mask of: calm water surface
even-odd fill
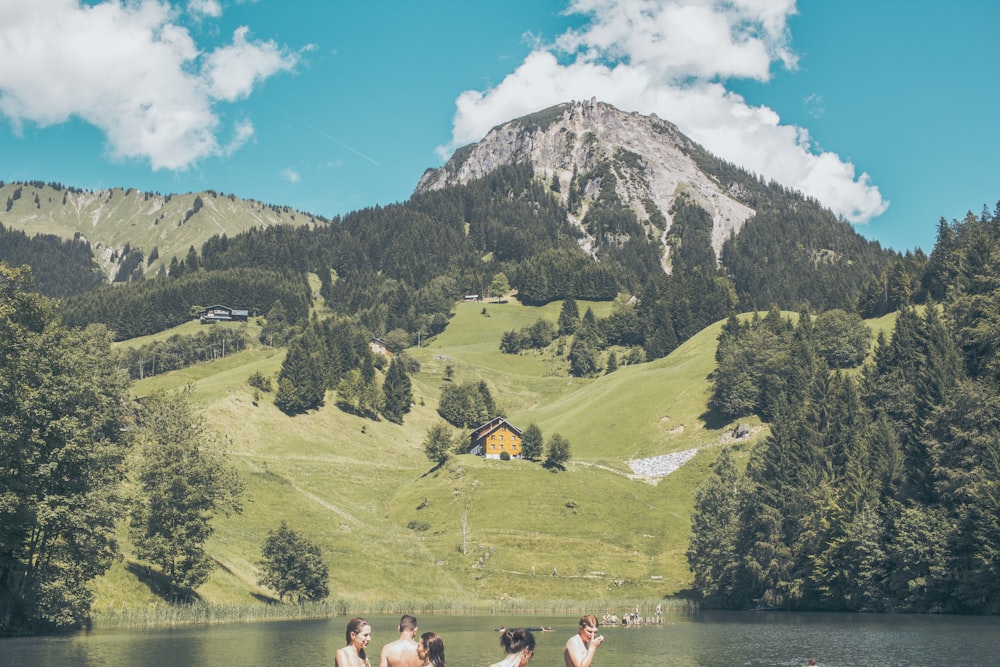
[[[1000,664],[1000,619],[991,617],[704,612],[693,614],[667,614],[663,626],[604,627],[605,644],[598,651],[594,667],[725,667],[735,665],[798,667],[814,656],[822,667],[869,665],[883,667],[993,666]],[[67,637],[0,639],[0,666],[139,667],[198,666],[254,667],[278,665],[333,666],[336,650],[344,645],[347,617],[326,620],[278,622],[133,631],[96,631]],[[444,639],[449,667],[484,667],[502,658],[496,626],[552,626],[553,632],[536,632],[537,648],[529,667],[562,667],[561,646],[576,630],[578,619],[561,616],[465,616],[420,614],[420,631],[437,631]],[[373,638],[368,655],[377,666],[380,647],[399,636],[394,629],[399,617],[372,616]]]

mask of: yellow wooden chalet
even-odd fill
[[[521,454],[522,438],[522,431],[502,417],[497,417],[476,428],[471,436],[471,442],[469,453],[488,458],[500,458],[505,451],[511,458],[519,458]]]

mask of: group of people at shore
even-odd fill
[[[426,632],[417,637],[418,628],[415,616],[407,614],[401,617],[398,627],[400,638],[382,647],[378,667],[446,667],[443,640],[436,632]],[[585,615],[580,620],[578,632],[566,642],[563,653],[566,667],[591,667],[594,657],[604,638],[598,634],[598,621],[594,615]],[[346,646],[336,652],[336,667],[372,667],[366,651],[372,635],[371,624],[363,618],[352,618],[346,628]],[[506,656],[489,667],[523,667],[529,663],[535,652],[535,639],[531,630],[526,628],[499,628],[501,645]]]
[[[624,612],[621,617],[608,611],[603,615],[602,622],[603,625],[640,625],[646,622],[652,622],[660,625],[663,621],[662,604],[657,604],[655,610],[655,617],[651,619],[644,619],[640,613],[639,607],[637,605],[634,612]]]

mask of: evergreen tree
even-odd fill
[[[591,344],[584,339],[577,336],[571,346],[568,358],[570,365],[570,374],[576,377],[591,377],[597,374],[599,369],[598,367],[596,354]]]
[[[292,415],[318,408],[323,404],[326,388],[320,344],[314,330],[310,327],[289,344],[287,355],[278,374],[278,389],[275,396],[275,406],[287,414]]]
[[[692,516],[692,537],[687,550],[687,561],[694,575],[693,589],[708,606],[740,604],[739,575],[740,557],[737,544],[745,483],[742,471],[738,469],[728,449],[723,449],[713,467],[713,473],[697,488]]]
[[[955,530],[949,537],[950,569],[952,574],[953,612],[991,614],[1000,609],[997,597],[1000,593],[1000,564],[996,556],[1000,551],[1000,396],[991,385],[966,380],[958,384],[947,402],[933,413],[927,429],[928,449],[932,459],[937,495],[942,507],[947,509]]]
[[[412,390],[410,378],[406,371],[405,365],[397,357],[393,357],[386,374],[382,389],[383,393],[382,414],[390,421],[397,423],[402,423],[404,415],[409,412],[412,401]]]
[[[613,351],[608,354],[608,359],[605,370],[605,374],[610,374],[618,369],[618,360],[616,355]]]
[[[558,322],[558,331],[559,335],[570,335],[574,334],[579,324],[579,312],[576,300],[571,297],[564,299],[561,307]]]

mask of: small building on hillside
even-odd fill
[[[521,454],[522,440],[522,431],[502,417],[497,417],[475,429],[471,436],[469,453],[488,458],[498,459],[505,452],[512,458],[519,458]]]
[[[199,316],[201,324],[208,324],[217,322],[240,321],[247,321],[249,316],[249,311],[245,309],[235,309],[220,305],[216,305],[200,311]]]
[[[386,342],[380,338],[374,337],[369,340],[369,348],[375,353],[391,359],[393,355]]]

